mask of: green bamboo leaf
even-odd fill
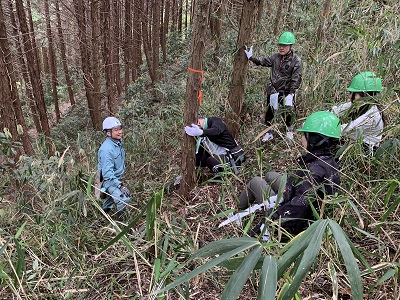
[[[179,277],[173,282],[162,289],[154,292],[157,294],[167,291],[187,281],[215,266],[235,255],[236,255],[242,252],[255,246],[255,243],[248,243],[221,255],[211,260],[205,264],[197,268],[189,273],[183,275]]]
[[[18,239],[25,227],[27,223],[27,221],[25,221],[20,227],[14,237],[16,239]]]
[[[116,243],[122,238],[123,238],[126,233],[134,226],[135,226],[138,221],[140,220],[144,213],[147,209],[150,203],[150,201],[139,213],[133,221],[129,224],[116,236],[101,249],[99,255],[110,247]]]
[[[363,288],[361,278],[361,274],[347,238],[345,234],[338,224],[332,220],[328,220],[329,225],[336,240],[336,242],[340,249],[346,268],[348,274],[351,287],[352,295],[353,300],[363,300]]]
[[[274,300],[276,292],[277,284],[277,265],[275,257],[271,256],[265,256],[261,272],[260,281],[258,291],[258,295],[257,300]]]
[[[396,180],[393,180],[390,185],[386,192],[386,194],[384,200],[384,207],[386,207],[387,206],[392,195],[394,191],[397,187],[399,184],[400,183]]]
[[[314,262],[319,251],[321,247],[322,241],[328,221],[326,219],[319,222],[318,226],[314,232],[311,240],[303,254],[300,262],[292,281],[291,285],[282,294],[280,299],[287,299],[289,300],[293,298],[297,292],[304,278],[308,272]]]
[[[391,215],[393,211],[395,211],[398,207],[400,204],[400,195],[385,212],[382,216],[380,221],[382,222],[382,223],[386,221],[387,217]],[[381,226],[381,224],[380,224],[376,227],[375,232],[376,234],[379,230]]]
[[[377,286],[391,278],[398,278],[398,270],[394,269],[390,269],[380,278],[379,278],[375,285],[374,284],[372,288],[378,287]]]
[[[154,280],[156,283],[159,279],[160,277],[160,270],[161,266],[160,265],[160,259],[158,258],[156,258],[154,262],[154,270],[153,268],[154,276]]]
[[[241,265],[234,273],[229,280],[221,296],[221,299],[228,300],[235,300],[238,296],[244,285],[245,284],[259,259],[261,255],[263,248],[261,245],[258,245],[246,256]]]
[[[316,230],[321,226],[326,227],[326,225],[323,220],[319,220],[310,225],[306,230],[295,237],[282,249],[282,252],[285,252],[278,260],[277,264],[278,268],[278,278],[280,278],[290,265],[296,260],[299,255],[301,255],[308,246]]]
[[[192,258],[197,258],[195,257],[204,258],[209,257],[225,253],[232,250],[247,244],[254,246],[260,243],[257,239],[248,237],[243,238],[238,238],[226,239],[212,242],[200,249],[194,254]]]
[[[91,196],[92,187],[93,181],[93,176],[94,175],[90,176],[88,181],[87,183],[86,190],[86,194],[87,196]]]

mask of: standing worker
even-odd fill
[[[292,118],[295,113],[294,108],[296,91],[300,86],[302,79],[302,63],[300,57],[294,53],[293,46],[295,43],[295,38],[292,32],[283,32],[279,38],[278,43],[278,53],[272,54],[271,56],[256,58],[252,56],[253,47],[245,51],[247,58],[255,64],[271,68],[270,75],[270,81],[267,87],[266,91],[268,102],[265,120],[267,126],[271,126],[273,122],[274,117],[280,106],[284,108],[284,114],[286,129],[286,137],[292,141],[293,135]],[[263,137],[262,141],[265,142],[273,139],[273,133],[270,129]]]
[[[103,181],[102,187],[105,191],[106,197],[103,203],[103,210],[108,213],[115,205],[117,209],[117,219],[122,221],[126,207],[126,205],[130,200],[130,193],[127,187],[122,183],[121,178],[125,170],[125,152],[123,148],[122,138],[123,136],[122,124],[116,117],[107,117],[103,122],[102,128],[106,136],[105,140],[99,149],[98,154],[98,170]]]

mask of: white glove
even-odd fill
[[[278,110],[279,106],[278,97],[279,97],[279,93],[275,93],[270,95],[270,105],[275,111]]]
[[[293,94],[288,94],[285,99],[285,106],[293,106]]]
[[[123,184],[119,184],[121,185],[117,188],[119,188],[121,192],[121,196],[130,197],[130,193],[127,187],[126,188]]]
[[[188,134],[190,136],[201,136],[203,134],[203,130],[197,125],[195,124],[191,124],[191,126],[185,126],[184,131],[185,129],[186,134]]]
[[[249,51],[244,50],[247,57],[249,59],[252,57],[253,47],[252,45],[249,50]]]

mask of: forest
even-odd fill
[[[400,135],[400,3],[396,0],[102,0],[0,0],[0,299],[335,299],[387,299],[400,300],[400,171],[399,167]],[[382,140],[372,153],[364,146],[362,138],[352,139],[342,133],[335,155],[340,174],[340,190],[334,194],[323,197],[307,229],[295,235],[284,230],[279,221],[270,221],[270,241],[248,234],[261,216],[256,213],[220,228],[219,223],[238,211],[239,196],[250,179],[274,170],[285,175],[296,170],[296,159],[306,151],[299,130],[312,112],[327,111],[349,100],[348,88],[355,74],[372,71],[383,81],[377,104],[384,120]],[[284,122],[280,119],[273,125],[274,141],[266,144],[261,139],[268,129],[263,119],[268,106],[266,91],[271,69],[253,64],[245,54],[252,47],[254,56],[265,57],[277,52],[279,36],[288,30],[297,38],[292,48],[302,61],[302,82],[296,94],[293,140],[286,139]],[[101,123],[108,116],[116,116],[123,124],[123,144],[126,154],[123,182],[129,189],[131,198],[123,221],[102,209],[102,200],[95,198],[95,176],[98,164],[98,151],[105,138]],[[184,132],[184,127],[196,122],[198,115],[222,118],[244,151],[247,159],[236,172],[227,169],[218,177],[206,169],[195,169],[196,140]],[[179,176],[180,186],[173,184]]]

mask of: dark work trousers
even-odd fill
[[[283,117],[285,122],[286,127],[291,127],[292,123],[295,113],[295,94],[293,97],[293,106],[291,107],[285,107],[284,104],[285,95],[283,93],[279,93],[279,101],[278,99],[279,107],[277,112],[273,108],[270,104],[270,95],[267,95],[268,104],[267,106],[267,110],[265,116],[265,122],[267,126],[271,126],[275,120],[274,119],[275,117],[279,117],[279,114],[282,114]]]
[[[214,156],[211,155],[201,147],[196,155],[196,166],[204,167],[208,167],[214,174],[224,171],[226,167],[230,167],[231,165],[227,156],[224,155]]]
[[[245,190],[243,190],[239,197],[239,203],[238,207],[241,211],[247,208],[255,202],[260,205],[264,201],[270,197],[275,195],[278,193],[281,179],[283,175],[273,171],[269,171],[264,178],[258,177],[253,177],[250,181],[246,186]]]

